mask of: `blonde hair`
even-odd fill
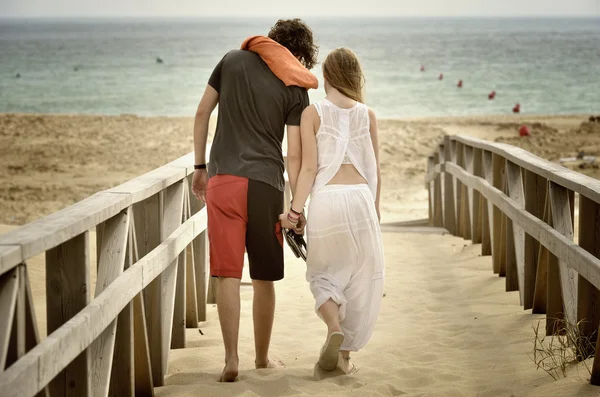
[[[362,103],[363,101],[363,89],[365,81],[360,63],[354,52],[347,48],[339,48],[330,52],[323,63],[323,73],[324,77],[331,86],[347,97]]]

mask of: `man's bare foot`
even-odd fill
[[[239,359],[231,359],[227,360],[226,364],[220,377],[218,381],[221,382],[235,382],[238,375],[238,371]]]
[[[273,359],[269,359],[265,362],[261,362],[255,361],[255,365],[256,369],[275,368],[281,368],[285,367],[285,365],[281,360]]]

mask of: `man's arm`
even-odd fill
[[[287,173],[293,198],[296,190],[297,179],[300,171],[302,159],[302,152],[300,131],[300,127],[288,125],[287,128]]]
[[[205,91],[196,111],[194,126],[194,142],[195,164],[206,164],[206,149],[210,116],[218,103],[219,99],[219,94],[212,86],[207,85]],[[195,170],[193,178],[192,189],[193,194],[200,200],[205,200],[206,186],[208,180],[206,168],[205,169]]]

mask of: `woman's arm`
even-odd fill
[[[376,115],[372,109],[369,109],[370,129],[370,133],[374,151],[376,160],[377,168],[377,190],[375,202],[376,209],[379,220],[381,222],[380,206],[381,184],[381,172],[379,156],[378,132]]]
[[[318,128],[319,118],[318,114],[314,106],[309,106],[303,111],[301,119],[300,131],[302,151],[302,162],[291,207],[294,211],[290,215],[294,218],[294,212],[302,212],[311,190],[317,173],[317,146],[315,133]],[[281,217],[283,227],[288,228],[293,228],[294,226],[289,220],[287,214],[283,214]]]
[[[287,128],[287,153],[286,168],[293,198],[296,188],[298,176],[300,171],[302,159],[302,152],[300,132],[300,127],[288,125]]]

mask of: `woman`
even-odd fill
[[[342,357],[340,368],[349,374],[358,369],[350,360],[350,353],[360,350],[369,340],[379,313],[383,290],[384,266],[383,250],[379,223],[380,215],[379,207],[381,182],[378,154],[377,123],[373,111],[363,104],[362,88],[365,80],[358,59],[350,49],[341,48],[333,51],[328,55],[323,65],[326,95],[325,99],[306,108],[301,117],[302,164],[290,210],[281,216],[282,226],[289,229],[296,227],[302,216],[306,200],[311,195],[307,221],[307,276],[315,301],[316,312],[327,325],[327,337],[319,358],[319,366],[325,370],[334,370]]]

